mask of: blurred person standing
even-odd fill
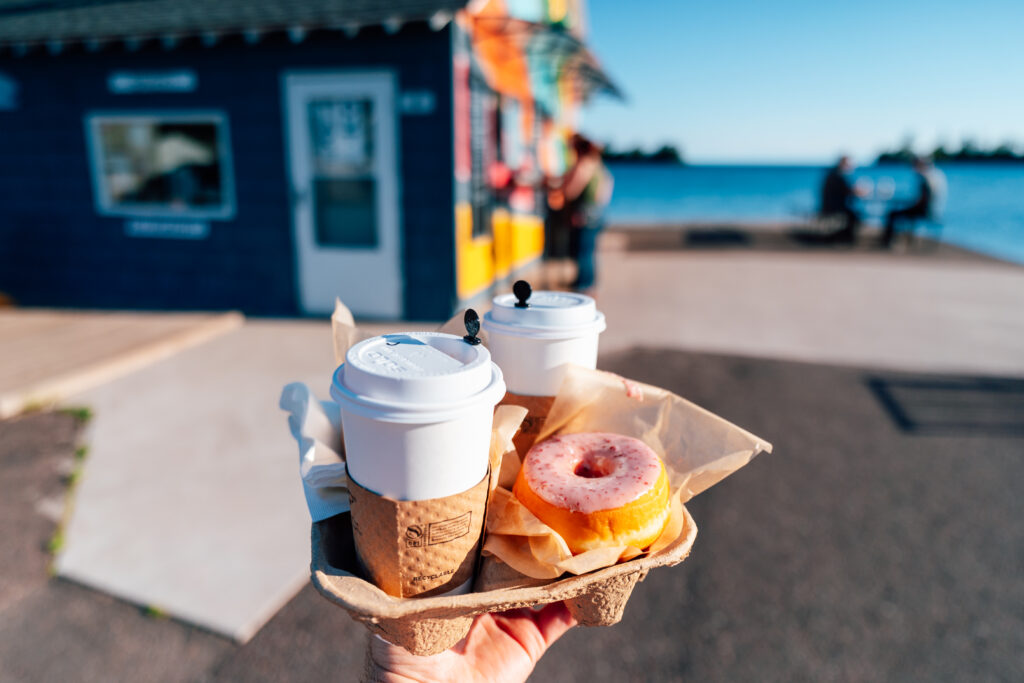
[[[580,134],[574,134],[570,142],[575,154],[575,162],[563,178],[562,188],[570,222],[570,254],[577,264],[577,275],[572,287],[578,291],[585,292],[593,288],[596,281],[596,248],[598,235],[604,226],[604,211],[610,202],[614,181],[603,161],[600,147]]]
[[[849,175],[854,168],[849,156],[843,155],[833,167],[827,173],[822,184],[819,215],[823,218],[838,216],[843,218],[843,227],[829,237],[836,242],[854,243],[860,224],[860,217],[851,205],[855,198],[861,195],[862,190],[850,182]]]
[[[570,245],[572,239],[569,210],[561,185],[561,177],[545,176],[544,181],[545,234],[544,257],[546,264],[550,287],[559,288],[566,286],[572,276],[563,274],[570,268],[568,262],[572,256]]]
[[[896,222],[907,222],[914,223],[919,220],[937,220],[946,195],[946,182],[944,174],[934,166],[930,158],[924,157],[915,157],[913,167],[918,185],[917,196],[910,205],[903,208],[891,210],[887,215],[881,246],[890,247],[895,234]]]

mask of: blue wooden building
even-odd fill
[[[545,157],[559,157],[553,142],[569,133],[556,106],[523,106],[522,93],[503,95],[490,67],[474,51],[472,15],[463,0],[315,0],[287,2],[280,0],[0,0],[0,291],[20,305],[142,309],[237,309],[260,316],[328,313],[338,295],[360,316],[436,320],[488,292],[541,255],[543,229],[536,191]],[[572,26],[572,11],[553,23],[546,3],[519,3],[531,17],[519,18],[488,2],[489,18],[505,17],[510,28],[539,27],[568,37],[558,58],[588,68],[562,69],[553,78],[587,79],[578,101],[603,82]],[[496,204],[486,182],[487,165],[511,156],[526,170],[510,204]],[[510,112],[528,122],[535,134],[499,137]],[[456,172],[464,147],[467,173]]]

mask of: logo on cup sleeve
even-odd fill
[[[407,547],[421,547],[446,543],[462,537],[469,533],[472,523],[472,513],[468,511],[453,518],[421,525],[422,524],[411,525],[406,528],[405,537]]]
[[[411,525],[405,530],[405,535],[407,547],[421,547],[425,545],[424,533],[422,525]]]

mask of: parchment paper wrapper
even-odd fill
[[[641,439],[664,460],[672,489],[670,518],[660,537],[646,551],[630,546],[597,549],[573,556],[564,540],[517,501],[511,490],[519,463],[502,462],[499,488],[493,493],[489,507],[484,554],[496,557],[516,571],[533,579],[553,579],[565,573],[581,574],[647,554],[655,555],[678,539],[685,530],[683,503],[742,467],[761,451],[771,452],[771,444],[688,401],[663,389],[629,380],[611,373],[571,365],[536,440],[559,434],[590,432],[612,432]]]
[[[336,298],[335,307],[331,317],[333,346],[336,366],[342,364],[345,360],[345,356],[349,348],[360,341],[369,338],[374,335],[363,332],[355,325],[354,318],[350,310],[340,300]]]

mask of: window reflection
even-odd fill
[[[93,117],[92,122],[94,165],[99,176],[98,198],[102,210],[108,213],[208,217],[222,216],[231,212],[231,201],[227,190],[225,153],[227,142],[223,122],[219,117],[140,116],[136,117]]]

